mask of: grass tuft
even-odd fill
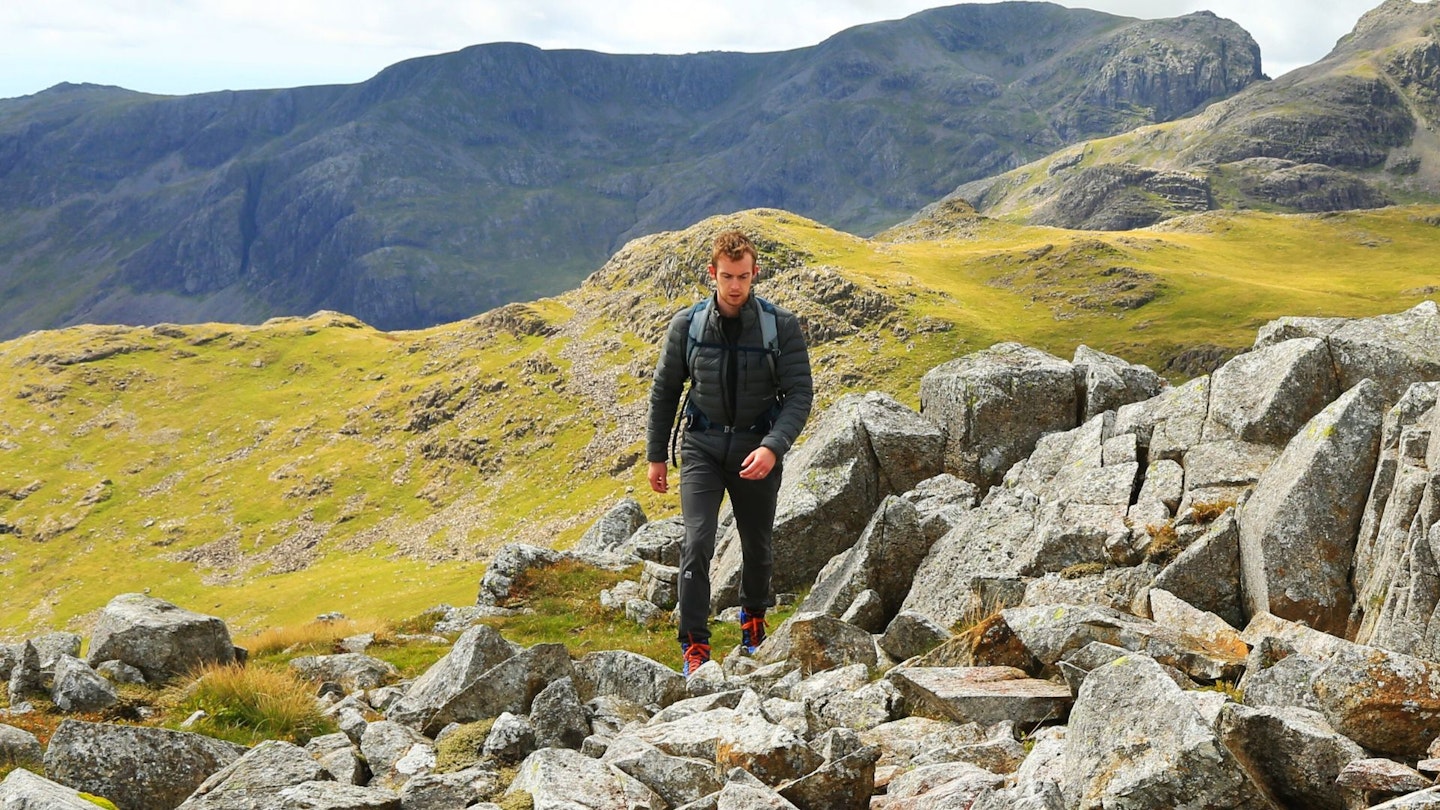
[[[1105,567],[1102,563],[1096,562],[1089,562],[1085,563],[1080,563],[1069,566],[1060,571],[1060,575],[1063,579],[1072,580],[1101,574],[1105,571]]]
[[[435,628],[444,618],[446,614],[446,606],[437,606],[428,609],[419,614],[396,622],[393,626],[394,632],[398,634],[415,635],[435,634]]]
[[[1163,566],[1173,561],[1183,550],[1176,530],[1173,521],[1167,521],[1161,524],[1147,524],[1146,530],[1151,539],[1144,552],[1145,561]]]
[[[436,773],[450,773],[462,770],[473,765],[483,757],[483,745],[493,726],[495,718],[485,720],[464,724],[446,736],[436,745]]]
[[[523,791],[518,791],[515,793],[506,795],[501,798],[498,804],[503,810],[534,810],[534,804],[533,796],[529,792]]]
[[[27,770],[39,776],[44,776],[44,769],[41,763],[27,761],[18,763],[0,763],[0,781],[16,770]]]
[[[338,651],[339,642],[347,637],[368,633],[374,634],[377,644],[385,644],[394,640],[394,632],[385,621],[371,619],[363,620],[344,619],[335,621],[318,621],[296,626],[270,628],[252,637],[238,641],[237,645],[246,649],[254,656],[261,657],[281,653],[297,655],[316,654],[330,654]]]
[[[209,715],[192,726],[191,730],[251,746],[266,739],[279,739],[303,745],[313,737],[339,730],[333,720],[323,715],[315,699],[312,686],[288,670],[263,666],[208,665],[200,671],[177,705],[179,712],[187,716],[199,709]]]
[[[1200,686],[1198,691],[1209,691],[1218,692],[1224,694],[1236,703],[1244,703],[1244,690],[1240,688],[1236,682],[1225,680],[1220,680],[1211,684]]]
[[[1231,498],[1208,502],[1197,502],[1191,505],[1190,509],[1196,523],[1200,525],[1207,525],[1215,521],[1228,509],[1235,507],[1237,503],[1236,499]]]

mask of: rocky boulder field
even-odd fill
[[[298,745],[272,739],[250,749],[186,731],[65,719],[44,749],[30,733],[4,724],[41,692],[62,712],[97,712],[117,700],[115,682],[163,682],[206,662],[243,661],[223,621],[141,594],[117,595],[100,615],[82,661],[80,636],[55,632],[0,649],[0,676],[8,680],[10,708],[0,712],[0,763],[23,763],[0,784],[0,808],[94,808],[100,796],[122,810],[225,808],[714,808],[1064,810],[1075,808],[1440,808],[1440,574],[1440,308],[1430,301],[1404,313],[1361,320],[1285,318],[1263,327],[1252,350],[1176,388],[1148,369],[1081,346],[1070,362],[1018,344],[1000,344],[931,369],[922,380],[918,413],[884,393],[846,396],[812,422],[806,442],[786,459],[775,535],[775,589],[804,597],[753,656],[733,651],[685,679],[669,663],[614,649],[574,657],[559,643],[521,648],[478,619],[506,611],[515,582],[563,561],[644,573],[595,597],[640,622],[663,620],[672,606],[681,527],[677,519],[649,521],[635,501],[621,501],[569,551],[511,544],[493,558],[474,606],[446,609],[444,626],[459,633],[448,654],[413,682],[362,651],[294,659],[342,730]],[[713,567],[714,608],[724,621],[733,609],[740,566],[738,536],[725,522]],[[470,756],[457,763],[451,743],[479,728]]]

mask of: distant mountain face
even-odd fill
[[[1325,212],[1440,199],[1440,3],[1387,0],[1364,17],[1325,59],[1272,81],[1257,84],[1193,117],[1062,150],[1031,165],[962,186],[948,198],[969,202],[981,213],[1037,224],[1093,229],[1125,229],[1143,226],[1178,215],[1222,207],[1291,212]],[[916,224],[932,216],[927,210],[913,219]]]
[[[938,8],[897,21],[851,28],[814,47],[778,53],[617,56],[500,43],[398,64],[360,85],[162,97],[97,86],[65,86],[0,104],[0,338],[75,322],[256,321],[270,316],[336,308],[388,329],[424,326],[572,287],[628,239],[728,211],[759,206],[783,207],[857,233],[874,233],[963,183],[1013,168],[1071,143],[1185,115],[1261,79],[1258,46],[1237,25],[1204,13],[1169,20],[1141,21],[1045,3],[1001,3]]]

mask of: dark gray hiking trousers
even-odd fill
[[[708,620],[711,596],[710,567],[715,548],[719,512],[724,494],[729,493],[742,548],[743,563],[739,597],[741,606],[752,612],[762,612],[774,603],[769,592],[773,565],[772,534],[783,465],[778,464],[765,479],[754,481],[741,478],[739,472],[745,457],[759,446],[764,434],[751,432],[725,433],[722,429],[686,430],[681,447],[680,492],[685,531],[678,581],[679,641],[709,644]]]

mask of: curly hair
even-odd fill
[[[759,262],[755,248],[748,238],[739,230],[728,230],[720,233],[714,238],[711,262],[712,266],[718,263],[722,256],[732,261],[738,261],[748,254],[751,258],[753,263]]]

